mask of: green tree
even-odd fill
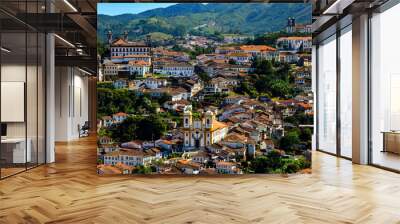
[[[117,142],[127,142],[135,139],[146,140],[154,140],[158,139],[165,134],[167,128],[167,124],[162,120],[160,116],[156,114],[153,114],[149,116],[130,116],[121,123],[110,128],[112,138],[117,140]]]
[[[300,169],[299,165],[297,165],[299,164],[295,162],[292,162],[285,164],[283,167],[282,171],[285,173],[295,173],[299,171]]]
[[[281,149],[285,150],[286,151],[292,151],[296,150],[296,144],[297,146],[300,142],[299,135],[297,131],[293,130],[288,132],[287,132],[284,137],[281,138],[279,144]]]
[[[111,136],[111,132],[107,129],[102,127],[102,129],[101,127],[97,133],[98,136],[100,137],[107,136]]]
[[[98,39],[97,42],[97,52],[99,56],[100,54],[101,58],[103,58],[111,53],[110,52],[110,51],[106,44],[101,42]]]
[[[104,88],[97,88],[97,90],[98,112],[97,112],[99,116],[109,115],[117,112],[118,110],[118,108],[113,104],[114,100],[114,96],[113,91],[112,89]]]
[[[269,84],[269,87],[272,95],[276,97],[286,97],[289,95],[291,88],[290,90],[290,85],[286,81],[279,79],[274,79],[276,80],[271,80]]]
[[[282,157],[280,152],[276,150],[272,150],[266,155],[268,156],[259,156],[252,160],[250,164],[250,170],[252,170],[256,173],[270,173],[282,169],[283,164],[282,161]]]
[[[201,72],[196,75],[205,83],[208,83],[211,79],[211,78],[208,74],[204,72]]]
[[[279,63],[279,65],[276,71],[276,77],[279,79],[283,80],[287,82],[289,82],[290,72],[291,67],[290,66],[288,63]]]
[[[248,81],[244,81],[240,83],[240,84],[236,89],[235,87],[235,92],[241,94],[246,94],[253,98],[256,98],[258,96],[258,92],[256,88],[254,88]]]
[[[304,128],[302,129],[301,129],[299,137],[302,142],[306,142],[311,140],[312,136],[312,132],[311,128]]]
[[[114,86],[112,82],[98,82],[97,84],[97,88],[103,88],[114,89]]]
[[[152,171],[151,167],[143,166],[139,166],[131,172],[135,173],[133,174],[150,174]]]
[[[117,125],[113,125],[110,129],[111,134],[112,138],[116,140],[118,142],[127,142],[136,139],[136,132],[138,128],[138,123],[140,119],[141,118],[130,116],[129,115],[122,123]]]
[[[268,164],[271,169],[273,170],[280,169],[282,165],[282,159],[281,152],[280,152],[277,150],[271,150],[267,155],[268,160]]]
[[[251,161],[251,165],[250,166],[252,170],[256,173],[267,173],[269,172],[268,165],[268,158],[264,156],[260,156]]]
[[[163,105],[163,104],[171,99],[171,96],[166,93],[163,93],[159,99],[158,97],[158,101],[159,105]]]
[[[262,75],[274,76],[275,72],[275,71],[271,62],[271,61],[257,57],[252,61],[252,67],[254,68],[254,72],[257,74]]]

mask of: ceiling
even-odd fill
[[[8,54],[10,58],[21,58],[21,56],[28,55],[28,59],[38,49],[33,43],[29,44],[36,35],[30,34],[48,32],[57,34],[55,42],[56,65],[72,65],[82,67],[94,73],[97,69],[96,46],[97,0],[0,0],[0,24],[2,32],[2,45],[13,50]],[[26,38],[28,45],[24,44]],[[26,35],[20,34],[26,32]],[[25,52],[25,45],[27,47]]]

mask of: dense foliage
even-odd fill
[[[169,7],[150,10],[137,14],[125,14],[116,16],[98,15],[98,31],[99,35],[98,39],[104,41],[107,30],[112,30],[114,34],[119,35],[125,31],[129,31],[130,37],[140,37],[144,34],[152,33],[156,32],[174,36],[182,36],[188,33],[206,36],[217,39],[222,37],[219,33],[258,34],[283,30],[286,25],[288,17],[295,17],[298,23],[311,23],[310,4],[266,4],[254,3],[250,4],[246,3],[230,4],[212,3],[208,4],[194,3],[190,4],[186,3],[184,4],[177,4]]]
[[[252,66],[254,69],[254,73],[247,81],[243,81],[240,85],[235,91],[241,94],[246,94],[254,98],[262,95],[266,96],[284,98],[291,98],[295,96],[298,92],[294,85],[290,70],[290,65],[286,63],[280,63],[258,58],[257,58],[252,61]]]
[[[160,117],[159,115],[155,114],[154,115],[144,116],[130,116],[126,119],[120,124],[113,125],[110,129],[111,137],[118,142],[126,142],[130,141],[134,139],[147,140],[154,140],[158,139],[166,133],[167,127],[165,123]]]
[[[303,169],[309,168],[311,164],[302,156],[292,157],[286,158],[282,156],[280,152],[276,150],[272,150],[265,156],[260,156],[251,160],[245,164],[247,171],[251,173],[295,173]]]
[[[149,96],[144,95],[142,96],[137,96],[135,92],[125,89],[114,89],[113,87],[109,88],[107,82],[106,84],[102,83],[103,84],[98,84],[97,92],[98,102],[98,117],[101,118],[102,116],[109,115],[119,112],[122,112],[130,114],[133,113],[140,113],[145,114],[150,113],[154,113],[161,103],[165,102],[168,98],[168,96],[163,96],[157,101],[152,101]]]

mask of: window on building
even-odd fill
[[[371,29],[372,33],[371,42],[371,65],[372,69],[371,74],[371,90],[370,105],[371,126],[372,155],[372,163],[377,165],[386,167],[400,171],[400,102],[399,98],[400,94],[400,70],[398,56],[400,49],[398,42],[400,38],[400,33],[397,27],[400,20],[400,3],[387,10],[379,14],[375,14],[371,19]]]
[[[352,29],[351,25],[341,31],[339,55],[340,57],[340,120],[340,154],[345,157],[352,158]]]
[[[337,144],[336,131],[336,93],[336,78],[337,74],[336,67],[336,37],[335,35],[320,43],[317,54],[318,58],[318,89],[317,110],[318,121],[317,119],[318,130],[317,134],[318,138],[318,149],[331,153],[336,153]]]

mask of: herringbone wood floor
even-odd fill
[[[165,223],[374,223],[400,223],[400,175],[381,170],[373,167],[353,165],[348,161],[317,152],[313,156],[313,173],[286,177],[265,175],[255,176],[211,177],[131,177],[125,176],[101,177],[96,175],[95,138],[90,138],[80,141],[57,145],[57,163],[43,166],[19,175],[0,181],[0,223]]]

